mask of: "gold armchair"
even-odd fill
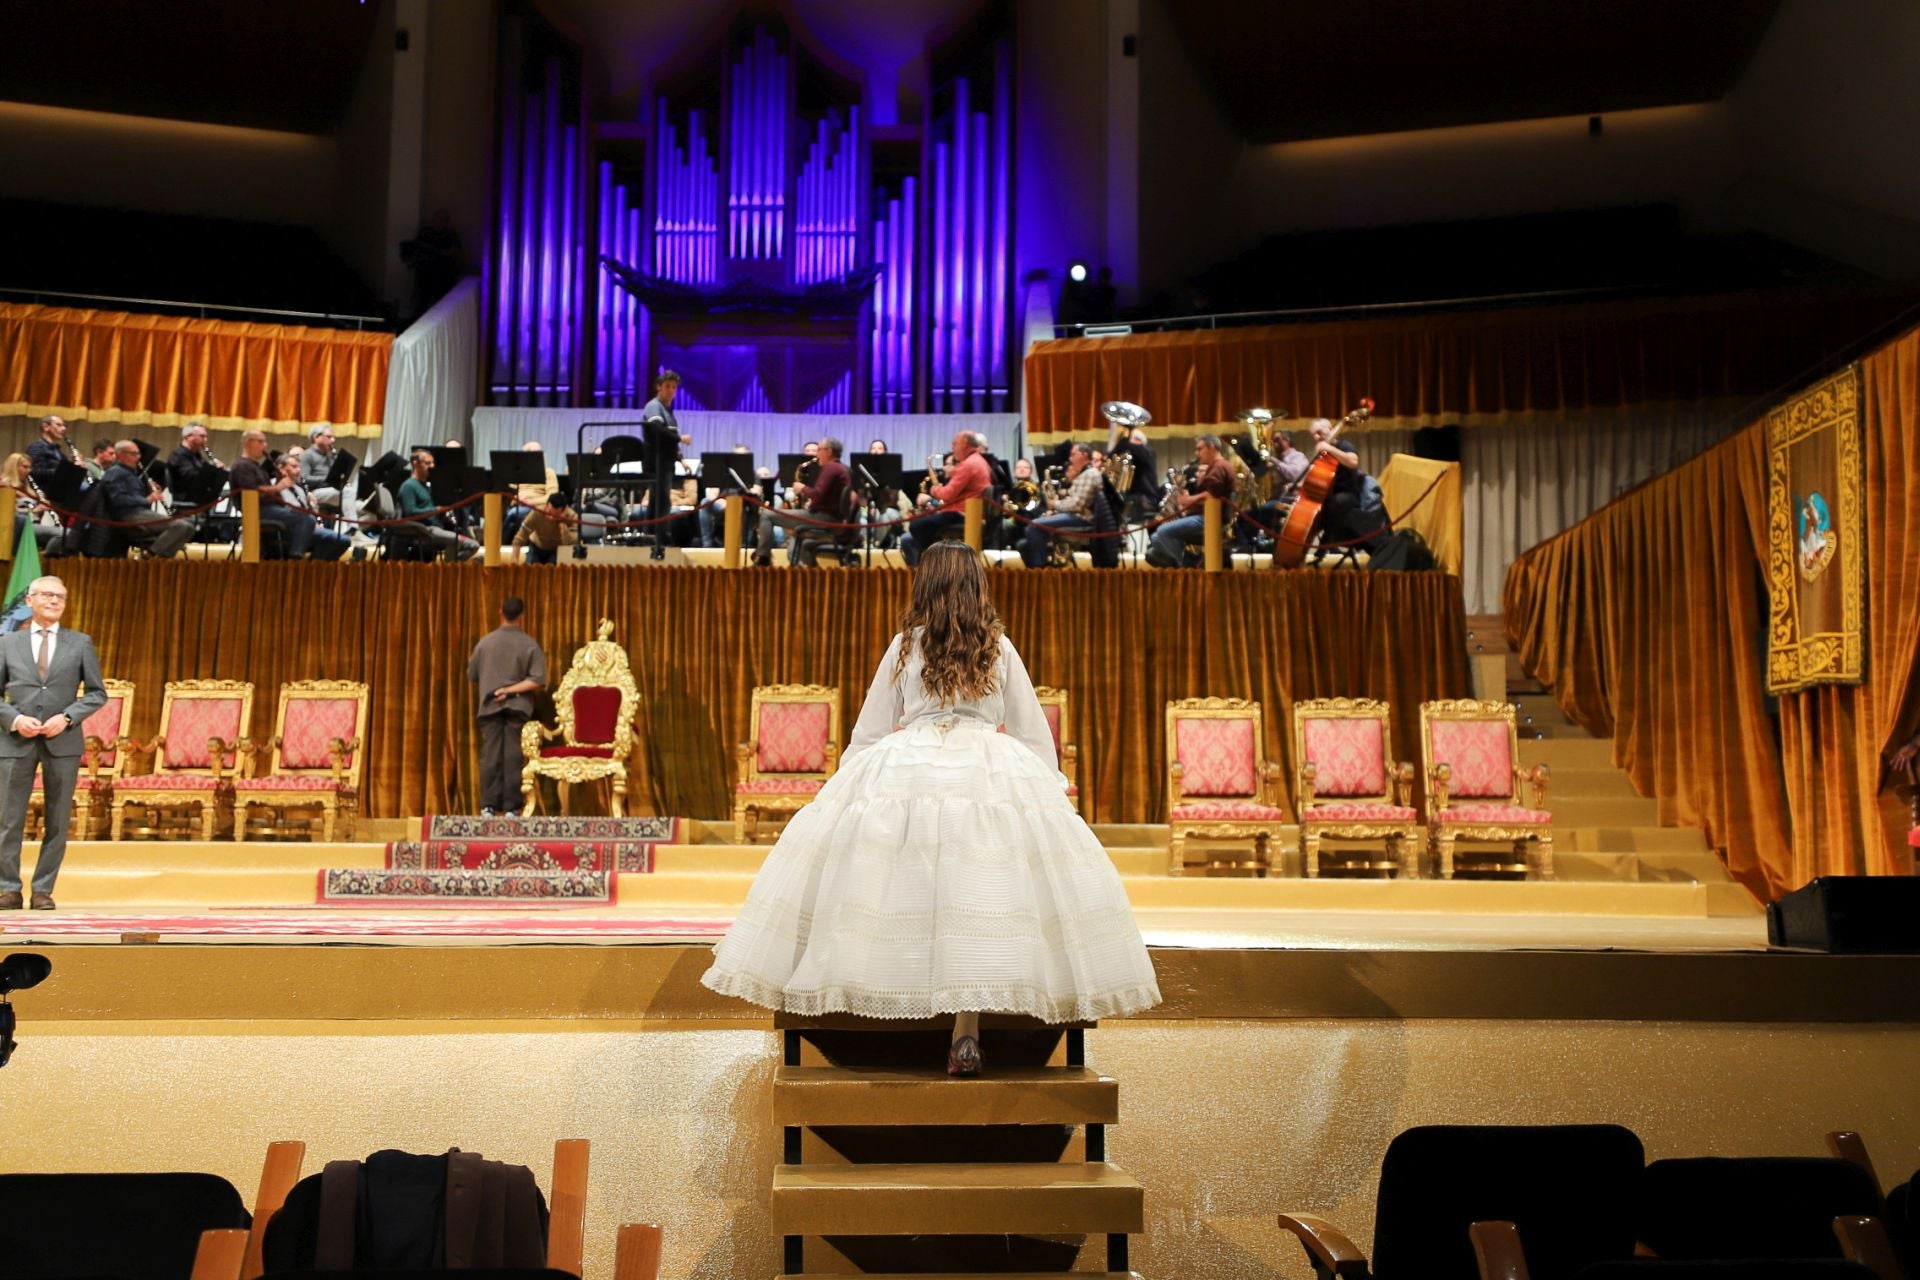
[[[1390,711],[1387,704],[1369,699],[1334,698],[1298,702],[1294,709],[1296,788],[1304,872],[1309,879],[1320,875],[1322,840],[1387,842],[1384,861],[1362,849],[1330,850],[1331,869],[1391,874],[1396,868],[1404,879],[1418,878],[1423,851],[1417,811],[1411,806],[1414,774],[1412,764],[1391,759]]]
[[[288,683],[280,691],[273,739],[267,744],[242,743],[243,776],[234,782],[235,838],[247,835],[275,838],[302,835],[311,838],[317,824],[323,841],[350,838],[357,812],[369,694],[366,683],[342,680],[311,680]],[[269,773],[262,777],[252,776],[257,753],[265,747],[272,751]],[[255,807],[266,811],[260,819],[253,816]]]
[[[1166,703],[1170,875],[1186,872],[1186,840],[1248,841],[1247,857],[1226,862],[1211,854],[1201,869],[1245,870],[1262,877],[1270,870],[1270,843],[1284,825],[1286,813],[1278,801],[1279,767],[1263,758],[1263,713],[1258,702],[1234,698],[1195,698]]]
[[[1545,764],[1526,769],[1519,764],[1514,708],[1505,702],[1464,699],[1427,702],[1421,705],[1421,745],[1427,780],[1427,816],[1440,876],[1451,879],[1456,869],[1455,841],[1460,839],[1509,844],[1512,853],[1469,853],[1458,869],[1476,874],[1504,874],[1544,880],[1553,879],[1551,813],[1544,808],[1549,771]],[[1528,804],[1521,804],[1521,787],[1526,786]]]
[[[143,835],[194,834],[193,814],[197,811],[199,839],[211,840],[230,812],[233,796],[233,775],[241,742],[250,721],[253,691],[251,682],[222,680],[167,681],[158,735],[146,744],[125,743],[123,749],[150,756],[149,773],[116,779],[111,800],[111,838],[122,839],[129,806],[142,810],[147,818],[135,831]]]
[[[554,778],[560,787],[562,809],[569,807],[571,785],[609,778],[612,788],[610,806],[613,817],[625,817],[628,769],[637,742],[633,726],[640,696],[625,651],[611,639],[615,624],[604,618],[598,624],[595,638],[576,653],[554,696],[558,722],[552,729],[530,720],[521,730],[523,813],[533,815],[539,806],[539,778]]]
[[[72,839],[93,839],[106,824],[113,785],[127,759],[135,689],[134,683],[115,679],[104,679],[107,701],[83,722],[84,750],[74,795],[73,820],[69,828]],[[27,838],[39,838],[44,832],[44,785],[38,775],[30,797],[25,832]]]
[[[1037,685],[1034,691],[1052,735],[1061,771],[1068,780],[1067,794],[1079,808],[1078,767],[1078,748],[1071,735],[1071,723],[1069,713],[1069,696],[1068,691]]]
[[[746,843],[757,840],[761,819],[777,815],[784,820],[812,800],[837,767],[840,750],[840,690],[836,687],[804,685],[756,686],[751,698],[749,724],[752,738],[736,747],[737,778],[734,801],[734,819],[737,833]]]

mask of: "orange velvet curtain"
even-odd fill
[[[1506,627],[1527,668],[1552,687],[1559,703],[1578,722],[1615,740],[1615,758],[1671,820],[1701,823],[1743,884],[1773,898],[1820,875],[1905,872],[1909,867],[1902,807],[1882,766],[1882,755],[1920,727],[1920,682],[1912,677],[1920,635],[1920,330],[1908,332],[1862,361],[1867,518],[1867,679],[1857,686],[1821,686],[1779,699],[1775,730],[1765,692],[1764,650],[1767,602],[1763,571],[1767,504],[1764,423],[1756,423],[1712,450],[1626,496],[1516,560],[1505,584]]]
[[[393,335],[225,321],[0,303],[0,413],[36,416],[50,412],[93,419],[171,427],[196,419],[217,430],[256,429],[290,434],[326,422],[341,436],[378,434],[383,414]]]
[[[1766,393],[1794,374],[1830,362],[1847,343],[1898,315],[1912,300],[1910,293],[1872,292],[1812,301],[1767,292],[1685,300],[1644,300],[1052,341],[1036,344],[1024,363],[1029,435],[1042,444],[1107,431],[1097,405],[1120,398],[1147,406],[1158,424],[1217,424],[1256,404],[1289,409],[1298,416],[1338,416],[1369,396],[1377,402],[1376,421],[1405,426],[1563,415],[1595,408],[1747,398]]]
[[[95,637],[106,674],[138,682],[133,735],[155,733],[164,681],[191,677],[252,679],[256,687],[255,734],[270,735],[278,685],[294,679],[355,678],[372,686],[364,812],[381,816],[453,811],[475,804],[473,695],[464,675],[469,654],[508,593],[526,598],[530,630],[547,651],[551,687],[602,616],[613,619],[642,693],[631,793],[636,810],[715,818],[730,813],[734,746],[746,738],[749,697],[755,685],[798,682],[838,685],[850,725],[907,597],[909,575],[894,570],[745,572],[690,568],[267,564],[66,560],[57,566],[71,589],[70,624]],[[1296,698],[1345,695],[1382,697],[1394,703],[1399,753],[1417,761],[1417,703],[1469,694],[1460,580],[1440,574],[1107,573],[995,574],[994,595],[1036,683],[1068,689],[1087,815],[1099,821],[1163,821],[1165,804],[1164,702],[1175,697],[1214,695],[1258,698],[1266,712],[1266,751],[1292,775],[1289,709]]]

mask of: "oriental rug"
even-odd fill
[[[607,872],[576,872],[548,873],[519,871],[403,870],[349,868],[324,870],[319,873],[317,902],[321,905],[469,905],[549,907],[559,905],[611,905],[615,899],[616,876]]]

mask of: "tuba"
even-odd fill
[[[1150,423],[1152,414],[1139,405],[1122,400],[1102,403],[1098,412],[1109,422],[1111,428],[1101,469],[1116,498],[1122,499],[1133,489],[1135,462],[1131,453],[1118,451],[1123,436]]]

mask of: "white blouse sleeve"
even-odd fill
[[[1058,770],[1058,760],[1051,732],[1022,660],[1010,641],[1003,636],[1001,642],[1004,676],[1001,689],[1006,732],[1030,750],[1051,769]]]
[[[840,761],[841,768],[859,751],[874,744],[895,730],[904,717],[904,695],[898,682],[893,679],[901,640],[897,634],[879,664]]]

